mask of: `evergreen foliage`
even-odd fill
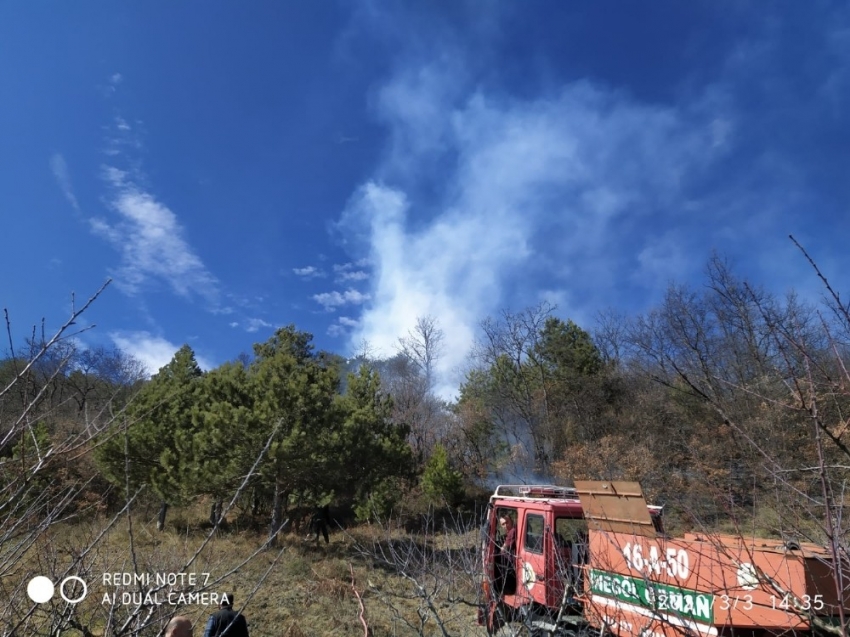
[[[108,479],[121,487],[128,485],[131,492],[144,485],[149,485],[162,500],[170,505],[180,503],[195,494],[193,440],[196,432],[197,412],[203,374],[190,347],[184,344],[167,365],[160,369],[141,390],[118,427],[105,433],[97,454],[99,464]]]
[[[328,475],[333,477],[336,491],[353,498],[360,518],[367,518],[374,514],[386,516],[397,503],[403,481],[412,478],[414,465],[412,449],[407,442],[409,428],[407,424],[392,422],[393,400],[382,391],[380,378],[377,372],[364,365],[355,373],[348,374],[347,393],[339,398],[337,406],[342,419],[340,427],[333,440],[332,456],[340,461]]]
[[[425,467],[421,480],[422,491],[433,504],[455,506],[462,500],[464,491],[462,474],[451,466],[445,447],[441,444],[437,444],[434,448],[432,455]]]
[[[392,399],[383,392],[378,374],[365,366],[347,378],[345,394],[340,394],[339,358],[314,350],[311,335],[289,326],[277,330],[269,340],[254,346],[254,358],[249,364],[227,363],[207,373],[202,373],[189,346],[185,346],[144,386],[120,425],[106,433],[96,456],[103,473],[114,483],[134,490],[148,484],[165,504],[180,504],[205,494],[218,501],[232,493],[254,466],[255,471],[250,484],[257,510],[266,502],[272,513],[272,528],[278,528],[290,504],[326,501],[333,495],[367,507],[379,506],[382,511],[392,505],[387,494],[398,492],[397,479],[409,479],[413,465],[406,423],[394,423]]]

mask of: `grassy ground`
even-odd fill
[[[95,637],[103,636],[110,612],[122,620],[134,606],[120,604],[121,594],[137,592],[139,587],[104,584],[103,573],[155,573],[181,572],[210,573],[211,592],[234,591],[237,608],[243,607],[254,637],[343,635],[361,636],[366,633],[360,615],[373,636],[393,635],[442,634],[439,621],[452,636],[484,634],[475,624],[476,567],[470,560],[475,557],[478,532],[432,536],[411,536],[401,530],[390,532],[378,526],[363,526],[347,531],[332,531],[330,545],[305,542],[302,535],[282,535],[277,548],[264,550],[242,565],[263,543],[265,537],[257,531],[222,532],[213,537],[188,569],[183,567],[198,550],[208,532],[200,528],[191,529],[178,517],[168,530],[157,533],[152,522],[134,522],[132,552],[127,524],[123,521],[108,532],[95,549],[69,572],[81,575],[89,584],[88,598],[73,609],[77,621]],[[53,574],[56,582],[79,555],[79,550],[101,531],[104,521],[57,526],[28,560],[27,572]],[[142,635],[156,637],[166,620],[165,613],[176,611],[190,618],[195,626],[195,637],[199,637],[214,606],[190,605],[176,609],[163,604],[154,615],[156,619]],[[44,624],[49,620],[47,607],[39,610],[34,621]],[[83,629],[64,632],[70,637],[85,636]],[[104,596],[117,593],[119,602],[104,601]],[[159,591],[159,601],[165,600],[168,588]],[[54,615],[63,609],[53,606]]]
[[[81,629],[62,632],[70,637],[102,637],[111,615],[121,625],[135,606],[104,601],[104,595],[135,592],[137,587],[108,585],[104,580],[103,573],[210,573],[207,591],[236,593],[236,608],[243,608],[250,624],[252,637],[363,636],[368,632],[375,637],[394,635],[484,635],[476,623],[477,582],[481,579],[477,562],[480,534],[473,524],[469,532],[409,534],[401,529],[364,525],[344,531],[332,531],[330,545],[304,540],[303,533],[281,534],[278,547],[257,552],[265,541],[265,534],[249,525],[227,527],[211,537],[201,523],[203,508],[174,511],[166,531],[155,531],[155,511],[139,511],[132,524],[132,544],[127,520],[122,518],[99,538],[94,549],[81,556],[81,550],[104,532],[106,519],[55,525],[39,545],[22,559],[17,572],[0,577],[0,599],[24,599],[16,616],[23,617],[33,608],[21,593],[21,584],[36,574],[47,574],[55,583],[67,574],[79,575],[89,583],[88,599],[74,607],[66,607],[58,600],[37,609],[30,622],[14,633],[22,635],[55,635],[48,626],[59,615],[71,613]],[[158,637],[170,613],[186,614],[195,624],[195,637],[200,637],[214,605],[191,604],[177,608],[164,605],[156,608],[149,626],[138,637]],[[754,536],[766,537],[774,521],[764,514],[744,524]],[[158,591],[163,602],[169,589]],[[732,533],[742,528],[721,529]]]

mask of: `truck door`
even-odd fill
[[[498,596],[515,594],[518,580],[515,554],[517,541],[517,508],[497,507],[490,521],[490,540],[485,548],[485,564],[489,565],[489,573],[493,586],[493,590]],[[507,539],[506,535],[509,527],[514,527],[513,536],[513,545],[509,547],[506,546]],[[502,526],[501,521],[507,522],[509,526]]]
[[[519,594],[521,586],[530,598],[541,604],[546,604],[546,582],[552,576],[547,571],[546,548],[547,542],[545,516],[542,511],[526,511],[521,529],[522,537],[518,554],[517,574]],[[552,544],[550,539],[548,544]]]
[[[568,598],[576,598],[583,590],[583,580],[584,568],[588,559],[588,528],[586,519],[571,517],[556,517],[555,521],[553,538],[553,566],[554,576],[550,588],[549,605],[553,606],[562,604],[565,586]]]

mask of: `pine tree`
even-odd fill
[[[158,528],[163,529],[168,506],[182,502],[195,492],[192,445],[195,427],[192,415],[197,399],[203,374],[190,347],[184,344],[175,354],[171,361],[159,370],[141,390],[128,409],[125,421],[107,432],[105,442],[98,448],[97,459],[104,473],[109,480],[122,487],[126,485],[133,491],[144,485],[149,485],[161,500]]]
[[[438,443],[434,448],[432,455],[425,467],[421,481],[421,485],[424,493],[432,503],[439,505],[444,504],[455,506],[460,503],[463,496],[463,486],[462,475],[451,466],[446,449],[442,444]]]

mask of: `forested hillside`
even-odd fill
[[[383,521],[393,516],[421,513],[430,505],[454,511],[472,509],[475,498],[498,482],[543,480],[567,483],[574,478],[638,479],[652,500],[667,505],[670,524],[676,528],[735,529],[815,541],[845,550],[844,488],[850,468],[846,412],[850,404],[850,378],[846,370],[850,312],[824,278],[824,304],[812,307],[791,292],[779,298],[738,277],[720,258],[708,262],[703,286],[671,285],[659,306],[638,317],[601,312],[595,325],[580,326],[547,304],[482,318],[480,334],[456,402],[448,404],[435,395],[434,365],[443,346],[438,317],[424,317],[399,341],[398,354],[387,361],[315,351],[311,335],[286,325],[247,354],[204,372],[190,347],[184,345],[167,365],[147,378],[138,364],[118,350],[84,348],[74,325],[81,312],[96,313],[96,305],[80,309],[55,335],[37,334],[24,344],[10,342],[0,368],[0,593],[12,602],[0,610],[0,621],[23,627],[40,616],[20,589],[24,565],[61,524],[93,523],[98,529],[124,528],[132,540],[134,510],[157,510],[157,528],[167,529],[170,512],[204,504],[209,518],[192,522],[211,538],[224,529],[257,533],[256,549],[270,550],[303,512],[328,503],[351,523]],[[78,545],[68,547],[72,570],[83,568],[97,552],[103,533],[93,531]],[[142,634],[155,614],[142,606],[124,610],[125,634]],[[65,608],[49,621],[74,625],[74,613]]]

